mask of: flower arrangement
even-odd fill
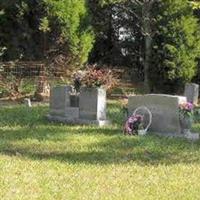
[[[193,111],[194,105],[192,103],[188,102],[187,103],[183,103],[179,105],[179,116],[180,120],[181,130],[183,134],[189,133],[192,126],[193,118]]]
[[[141,128],[143,124],[143,116],[141,115],[131,115],[127,120],[124,127],[124,134],[132,135],[137,134],[138,134],[138,130],[141,129]]]
[[[82,81],[84,76],[84,72],[82,71],[78,71],[72,75],[73,83],[74,88],[76,93],[80,92],[81,84],[82,86]]]
[[[188,102],[187,103],[183,103],[179,105],[179,112],[182,118],[183,117],[192,117],[193,113],[193,111],[194,105],[192,103]]]
[[[73,81],[75,89],[80,89],[81,86],[85,86],[90,88],[95,87],[99,87],[103,86],[105,89],[109,89],[113,87],[117,82],[117,80],[114,76],[111,70],[105,69],[101,69],[95,66],[90,66],[85,70],[76,72],[73,76]]]

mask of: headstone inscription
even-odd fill
[[[150,95],[136,96],[129,96],[128,103],[128,110],[130,115],[137,107],[141,106],[145,106],[151,111],[152,115],[152,123],[150,127],[150,130],[154,132],[159,133],[166,135],[180,135],[181,133],[181,129],[179,117],[179,104],[182,103],[186,102],[186,97],[178,96],[167,95],[157,94],[148,94]]]
[[[187,83],[185,86],[184,96],[186,96],[188,102],[192,102],[190,103],[196,104],[198,103],[199,91],[199,85],[197,84],[191,83]]]

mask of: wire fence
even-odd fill
[[[42,94],[48,96],[50,91],[50,85],[53,85],[59,83],[64,83],[66,80],[62,77],[64,77],[65,73],[61,68],[54,70],[54,68],[46,67],[46,64],[41,62],[4,62],[0,63],[0,98],[11,97],[15,97],[17,98],[24,95],[28,96],[36,94]]]

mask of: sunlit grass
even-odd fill
[[[39,106],[29,109],[22,106],[8,107],[0,109],[0,199],[23,199],[39,199],[43,200],[56,199],[70,200],[77,199],[93,200],[95,199],[110,200],[139,199],[199,199],[200,193],[200,141],[193,142],[182,139],[168,138],[151,135],[143,137],[135,136],[133,137],[123,136],[122,131],[122,122],[125,116],[121,112],[121,107],[120,103],[114,102],[110,102],[108,115],[113,120],[113,125],[108,127],[100,128],[93,126],[75,126],[50,123],[44,118],[49,109],[45,106]],[[196,124],[193,129],[198,132],[200,129],[200,125]]]

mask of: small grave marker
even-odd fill
[[[199,91],[199,85],[197,84],[192,83],[188,83],[185,85],[185,89],[184,96],[186,96],[188,102],[190,102],[194,104],[197,104],[198,103]]]

